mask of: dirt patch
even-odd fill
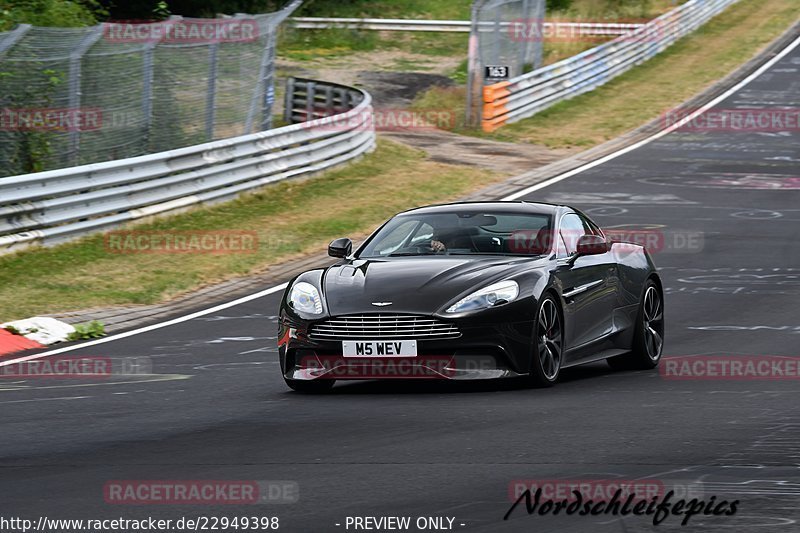
[[[363,71],[358,73],[357,79],[360,85],[366,89],[373,97],[376,107],[383,108],[403,108],[409,106],[416,96],[434,86],[445,87],[454,86],[453,80],[445,76],[433,74],[410,72],[412,73]]]
[[[441,163],[472,166],[510,174],[520,174],[536,167],[551,163],[578,151],[577,149],[552,149],[539,145],[522,143],[518,144],[471,138],[440,130],[431,130],[427,131],[400,131],[381,134],[395,141],[426,151],[430,160]]]
[[[448,87],[455,84],[448,76],[458,67],[459,60],[447,57],[429,56],[401,51],[373,51],[361,53],[352,53],[337,57],[326,57],[311,61],[302,61],[279,58],[277,63],[278,75],[284,79],[289,76],[304,77],[360,87],[368,91],[373,97],[376,107],[407,107],[418,94],[434,86]],[[370,66],[370,70],[363,70],[366,65]]]
[[[455,83],[447,74],[453,72],[460,62],[458,58],[431,56],[393,50],[346,54],[342,56],[328,56],[313,60],[299,60],[278,59],[278,72],[282,77],[293,76],[324,80],[363,88],[372,95],[374,108],[397,109],[407,108],[417,96],[433,87],[455,87]],[[547,164],[574,152],[569,149],[552,150],[540,145],[530,144],[515,144],[463,136],[445,131],[430,129],[380,132],[385,136],[403,144],[425,151],[431,161],[449,164],[466,165],[506,173],[519,174],[537,166]],[[362,69],[366,64],[373,68],[369,70]]]

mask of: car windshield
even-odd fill
[[[359,258],[373,258],[430,255],[525,255],[530,256],[546,254],[550,250],[552,219],[549,214],[538,214],[466,211],[456,212],[420,214],[410,213],[397,216],[384,225],[368,242],[358,255]]]

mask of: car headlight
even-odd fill
[[[321,315],[323,311],[322,299],[317,288],[311,284],[306,282],[298,282],[293,285],[289,295],[289,302],[294,310],[313,315]]]
[[[517,298],[519,291],[519,286],[515,281],[509,280],[505,280],[491,285],[473,293],[460,300],[446,310],[447,313],[453,313],[490,308],[496,305],[510,302]]]

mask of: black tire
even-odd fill
[[[528,385],[536,387],[552,387],[557,381],[560,373],[563,356],[563,323],[558,302],[552,295],[547,295],[542,300],[537,311],[534,333],[534,341],[533,351],[528,379]]]
[[[664,314],[663,295],[654,281],[650,279],[646,283],[639,309],[637,316],[631,353],[606,359],[612,369],[620,370],[638,370],[655,368],[659,363],[663,352],[664,340]]]
[[[329,392],[332,388],[336,380],[330,379],[304,380],[292,380],[284,378],[286,385],[294,391],[307,394],[321,394]]]

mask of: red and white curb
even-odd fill
[[[0,324],[0,356],[24,350],[42,348],[52,344],[65,341],[75,329],[73,326],[51,317],[33,317],[31,318],[8,322]]]

